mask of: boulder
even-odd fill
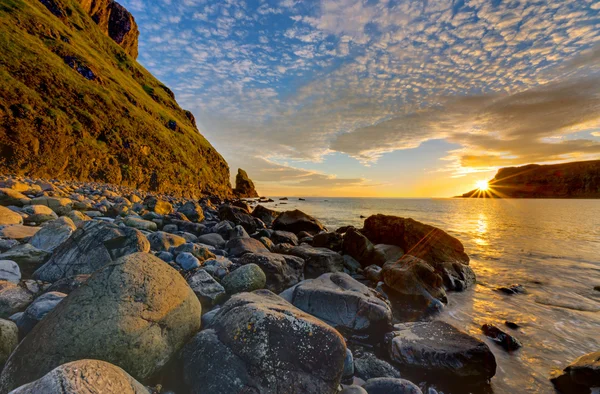
[[[31,303],[20,317],[16,321],[21,337],[25,336],[52,310],[67,296],[67,294],[56,292],[47,292],[37,298]]]
[[[360,386],[354,385],[350,386],[348,386],[343,389],[340,393],[341,394],[368,394],[367,391]]]
[[[39,379],[24,385],[11,392],[11,394],[36,394],[41,393],[80,394],[93,394],[97,393],[110,394],[151,394],[151,392],[122,369],[112,364],[103,361],[87,359],[70,362],[57,367]]]
[[[61,218],[48,222],[31,238],[30,243],[37,248],[48,252],[52,252],[68,239],[77,228],[71,219],[67,217],[61,217]]]
[[[69,294],[73,291],[78,288],[88,280],[90,276],[89,274],[83,274],[61,279],[51,284],[46,291],[49,292],[53,291],[62,293]]]
[[[385,256],[376,250],[373,244],[362,234],[357,230],[351,227],[345,234],[343,240],[342,253],[351,256],[361,263],[362,267],[366,267],[370,265],[375,265],[382,266],[386,260]]]
[[[174,211],[171,203],[163,199],[153,196],[149,196],[144,199],[143,203],[145,207],[148,211],[154,212],[159,215],[167,215]]]
[[[404,255],[398,262],[390,261],[385,264],[382,271],[383,280],[388,287],[392,289],[398,294],[411,297],[421,297],[428,300],[432,298],[447,303],[447,298],[442,279],[429,264],[419,258],[409,255]]]
[[[422,322],[399,324],[395,326],[396,330],[385,335],[385,345],[390,359],[402,369],[410,369],[439,375],[452,382],[481,384],[487,382],[496,374],[496,361],[494,355],[486,344],[478,339],[460,331],[449,324],[441,321],[432,321],[430,322]]]
[[[255,239],[251,238],[234,238],[236,239],[229,240],[226,244],[225,249],[230,256],[234,257],[238,257],[243,255],[247,253],[269,253],[269,250],[259,241]]]
[[[374,378],[367,381],[362,387],[369,394],[422,394],[422,392],[418,386],[407,380],[396,378]]]
[[[551,381],[559,391],[566,394],[577,393],[587,393],[594,392],[590,389],[600,387],[600,350],[581,356],[568,365],[562,372],[556,371],[553,375]]]
[[[54,282],[60,279],[81,274],[90,274],[121,257],[132,253],[149,251],[150,245],[145,236],[137,230],[126,227],[120,227],[110,223],[95,221],[89,221],[84,223],[82,227],[76,230],[69,239],[60,245],[53,253],[50,259],[34,273],[34,278],[49,282]]]
[[[324,227],[318,220],[298,210],[291,211],[285,211],[278,216],[273,223],[273,229],[292,232],[296,234],[302,231],[305,231],[313,235],[322,231]]]
[[[325,248],[317,248],[306,245],[302,245],[291,248],[288,253],[301,258],[305,260],[305,279],[311,279],[316,278],[325,273],[334,272],[343,272],[344,266],[344,259],[340,254]]]
[[[76,210],[73,210],[63,216],[69,218],[72,220],[76,227],[79,227],[83,222],[92,220],[91,219],[91,218],[85,214],[81,212]]]
[[[440,262],[431,264],[437,274],[442,278],[445,289],[449,291],[462,291],[473,286],[476,282],[476,275],[470,266],[456,262],[448,262],[438,263]]]
[[[513,351],[523,347],[519,340],[496,327],[496,326],[488,324],[484,324],[481,328],[482,332],[489,338],[508,351]]]
[[[201,303],[203,312],[208,312],[214,306],[226,298],[226,292],[223,286],[218,283],[206,270],[200,269],[187,279],[187,282]]]
[[[257,192],[253,183],[245,171],[238,167],[238,172],[236,176],[236,185],[234,191],[233,189],[234,194],[240,198],[258,198],[259,196]]]
[[[238,238],[248,238],[250,237],[244,228],[240,225],[235,225],[228,233],[228,240],[230,240]]]
[[[0,260],[0,281],[7,281],[12,282],[18,284],[21,279],[21,274],[20,269],[17,263],[13,261],[9,260]]]
[[[342,234],[335,232],[323,232],[314,236],[312,240],[312,246],[317,247],[322,247],[330,249],[334,251],[338,252],[342,251],[343,239]]]
[[[50,208],[44,205],[28,205],[23,208],[23,212],[29,215],[23,220],[27,224],[39,224],[53,220],[57,219],[58,215]]]
[[[0,368],[2,368],[4,364],[10,355],[15,349],[19,342],[19,336],[18,329],[15,323],[9,320],[0,319]]]
[[[0,206],[14,206],[21,207],[24,205],[29,203],[30,199],[19,191],[14,190],[7,188],[0,188]]]
[[[187,242],[186,238],[176,235],[167,233],[162,231],[158,231],[151,234],[147,236],[151,250],[156,251],[168,251],[172,247],[177,247]]]
[[[373,246],[377,252],[384,256],[384,262],[391,261],[396,261],[400,259],[405,253],[403,249],[396,245],[381,244],[377,244]]]
[[[189,201],[179,208],[177,212],[184,214],[190,221],[195,222],[200,222],[204,220],[204,213],[201,206],[197,202],[193,201]]]
[[[248,292],[265,288],[266,282],[266,278],[265,274],[259,266],[255,264],[248,264],[238,268],[227,275],[222,280],[222,284],[228,294],[232,295],[243,292]]]
[[[210,234],[206,234],[199,236],[197,242],[211,246],[213,246],[217,248],[222,249],[225,247],[226,242],[222,236],[220,234],[216,233],[208,233]]]
[[[189,271],[194,269],[200,267],[200,261],[191,253],[187,252],[183,252],[178,254],[175,261],[184,271]]]
[[[220,280],[228,274],[233,267],[233,263],[229,259],[219,256],[218,256],[213,259],[208,259],[202,263],[202,268],[212,276]]]
[[[411,219],[384,215],[374,215],[365,220],[362,232],[370,241],[376,244],[388,244],[398,246],[408,253],[429,263],[448,262],[459,262],[465,264],[469,264],[469,257],[464,251],[464,247],[459,240],[440,229]]]
[[[388,378],[400,378],[401,376],[400,372],[393,366],[387,362],[378,358],[371,353],[365,353],[360,357],[354,359],[354,363],[355,375],[365,381],[375,378],[385,377]]]
[[[200,327],[201,306],[196,296],[180,274],[159,259],[148,253],[135,253],[123,257],[101,268],[90,277],[85,285],[75,290],[66,298],[27,335],[10,357],[0,377],[0,392],[6,392],[28,382],[38,379],[53,369],[67,362],[89,358],[110,362],[125,369],[138,380],[146,380],[163,367],[179,349]]]
[[[44,264],[50,256],[50,253],[39,249],[30,244],[22,244],[14,247],[4,253],[0,254],[0,260],[10,260],[14,261],[19,265],[21,272],[24,277],[30,277],[32,273]]]
[[[344,340],[338,332],[318,319],[296,308],[268,290],[261,290],[251,293],[244,293],[236,295],[223,305],[212,319],[209,329],[201,331],[185,347],[182,353],[184,380],[193,393],[222,394],[249,392],[262,393],[314,393],[331,394],[336,393],[342,374],[346,352]]]
[[[272,226],[273,222],[277,217],[280,213],[278,211],[272,210],[261,205],[257,205],[252,212],[252,216],[259,219],[264,222],[268,226]]]
[[[43,196],[32,199],[30,202],[31,205],[43,205],[48,207],[58,215],[60,216],[65,215],[72,210],[73,201],[68,198]]]
[[[382,268],[376,265],[371,265],[364,268],[363,273],[364,277],[371,281],[372,282],[376,283],[380,282],[383,278],[382,273]]]
[[[179,246],[175,248],[174,252],[178,255],[182,253],[190,253],[201,262],[210,259],[217,257],[208,249],[211,247],[201,246],[203,245],[188,242]]]
[[[281,297],[305,312],[317,317],[347,336],[358,335],[369,335],[379,341],[382,334],[390,329],[392,325],[392,313],[390,305],[375,291],[355,280],[347,274],[341,272],[324,274],[316,279],[306,280],[282,293]]]
[[[304,279],[304,260],[298,257],[271,253],[247,253],[237,260],[238,264],[244,265],[249,264],[255,264],[260,267],[266,276],[266,288],[275,293],[279,293],[292,286],[298,283]]]
[[[41,230],[41,227],[28,226],[20,225],[10,225],[4,227],[0,229],[0,237],[8,239],[16,240],[20,242],[26,242],[32,237],[39,231]]]
[[[34,295],[32,292],[21,286],[12,282],[4,281],[0,281],[0,318],[4,319],[9,317],[18,312],[25,310],[30,303],[34,300]]]
[[[276,244],[286,243],[289,244],[294,245],[298,245],[298,237],[293,233],[285,231],[277,230],[271,234],[271,235],[270,239]]]
[[[18,225],[23,223],[23,217],[17,213],[3,206],[0,206],[0,226],[13,225]]]
[[[234,223],[236,225],[241,225],[247,232],[251,234],[255,232],[257,228],[256,220],[244,209],[228,204],[224,204],[219,207],[219,216],[221,220],[227,220]]]
[[[126,226],[134,228],[139,230],[150,231],[157,231],[157,224],[152,221],[142,219],[138,217],[132,216],[128,216],[122,221]]]

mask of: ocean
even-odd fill
[[[307,198],[303,202],[296,197],[289,197],[288,201],[277,201],[263,205],[276,210],[299,209],[317,218],[330,230],[346,225],[361,227],[365,217],[378,213],[412,218],[438,227],[461,240],[471,259],[471,265],[477,275],[477,286],[462,293],[449,293],[449,303],[444,312],[437,317],[487,342],[499,362],[496,375],[492,380],[491,387],[494,393],[554,393],[549,377],[551,370],[564,367],[576,358],[587,353],[600,350],[600,291],[594,290],[594,286],[600,286],[600,200],[476,199],[396,199],[362,198]],[[508,353],[481,334],[480,327],[485,323],[494,324],[522,341],[523,347],[516,352]],[[496,291],[497,287],[521,283],[526,289],[526,294],[508,296]],[[503,325],[506,320],[518,323],[522,327],[512,331]]]

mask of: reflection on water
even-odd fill
[[[276,209],[300,209],[318,218],[331,230],[343,225],[363,226],[360,217],[380,213],[413,218],[439,227],[460,239],[471,258],[471,264],[478,276],[478,285],[465,293],[451,293],[449,305],[440,318],[488,342],[498,361],[498,371],[491,383],[494,393],[523,393],[554,392],[548,378],[551,369],[565,366],[575,358],[588,352],[600,350],[600,292],[593,289],[600,284],[600,200],[506,200],[484,199],[375,199],[307,198],[307,201],[289,200],[287,205],[279,205]],[[513,334],[523,343],[523,348],[513,353],[505,352],[481,334],[480,328],[483,323],[491,323]],[[493,290],[497,287],[516,283],[526,286],[527,294],[508,296]],[[506,319],[522,326],[515,332],[503,326]]]

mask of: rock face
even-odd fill
[[[209,329],[201,331],[185,347],[182,354],[184,369],[184,380],[191,392],[212,394],[221,393],[225,394],[247,392],[274,393],[315,393],[332,394],[336,392],[343,371],[346,348],[344,341],[338,332],[321,321],[296,308],[266,289],[253,292],[236,295],[223,305],[211,322]]]
[[[438,228],[407,218],[383,215],[374,215],[365,220],[362,232],[372,243],[380,244],[396,245],[403,249],[406,253],[419,258],[429,263],[458,262],[465,264],[469,264],[469,257],[464,251],[464,247],[460,241]]]
[[[466,383],[482,383],[487,381],[495,375],[496,369],[495,357],[485,343],[458,330],[445,322],[435,321],[431,322],[408,323],[396,325],[396,331],[386,334],[385,341],[390,359],[401,368],[411,368],[424,369],[433,374],[441,374],[449,380]]]
[[[278,216],[273,223],[273,230],[280,230],[292,232],[296,234],[302,231],[305,231],[312,234],[316,234],[324,229],[323,225],[316,219],[298,210],[291,211],[285,211]]]
[[[26,384],[11,392],[13,394],[59,393],[64,394],[102,393],[111,394],[150,394],[152,393],[122,369],[112,364],[97,360],[79,360],[64,364],[54,369],[36,381]]]
[[[50,260],[34,272],[34,278],[49,282],[54,282],[60,279],[81,274],[90,274],[109,263],[123,256],[137,252],[149,252],[150,244],[144,235],[137,230],[125,227],[119,227],[113,224],[95,221],[87,221],[81,228],[77,229],[69,239],[58,247],[51,256]]]
[[[236,177],[236,185],[234,190],[234,194],[241,198],[258,198],[259,196],[257,192],[253,183],[245,171],[239,168]]]
[[[341,332],[347,334],[381,334],[391,327],[392,321],[392,313],[390,305],[378,296],[378,293],[357,281],[345,273],[330,273],[323,275],[316,279],[304,281],[282,293],[281,297],[300,309],[318,318],[331,325]]]
[[[27,335],[8,360],[0,378],[0,392],[6,392],[28,382],[38,379],[53,369],[67,362],[89,358],[107,361],[123,368],[137,379],[144,380],[156,373],[200,327],[201,306],[196,296],[179,273],[157,258],[147,253],[137,253],[123,257],[93,274],[85,285],[75,290],[66,298]]]
[[[466,198],[600,198],[600,160],[593,161],[575,162],[550,165],[540,165],[532,164],[520,167],[510,167],[500,169],[494,178],[488,182],[490,189],[484,193],[477,189],[461,195]]]
[[[3,69],[5,75],[0,91],[0,119],[0,148],[2,152],[1,173],[24,175],[41,178],[55,178],[113,183],[150,191],[194,197],[211,194],[224,198],[232,197],[229,169],[226,162],[199,132],[191,116],[178,105],[172,91],[136,62],[138,29],[130,13],[113,0],[24,0],[3,8],[2,17],[6,23],[0,28],[0,33],[5,39],[0,46],[6,65]]]

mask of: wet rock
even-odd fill
[[[513,351],[523,347],[519,340],[508,334],[504,332],[498,328],[492,325],[485,324],[480,328],[484,334],[506,350],[509,351]]]
[[[147,210],[154,212],[160,215],[167,215],[173,212],[173,208],[171,204],[167,201],[154,196],[149,196],[144,199],[143,203]]]
[[[519,328],[521,326],[516,323],[509,321],[505,321],[504,324],[508,327],[514,330],[515,330]]]
[[[18,312],[25,310],[28,305],[34,300],[34,294],[28,290],[21,286],[12,282],[4,281],[0,281],[0,318],[4,319],[9,317]]]
[[[39,378],[58,366],[70,361],[89,358],[107,361],[123,368],[137,379],[144,380],[156,373],[200,327],[201,306],[196,296],[180,274],[159,259],[148,253],[136,253],[125,256],[95,272],[83,286],[74,291],[67,297],[26,336],[8,360],[0,378],[0,391],[5,392]]]
[[[229,256],[238,257],[248,253],[269,253],[269,250],[259,241],[255,239],[251,238],[238,238],[230,240],[226,243],[225,249],[229,255]]]
[[[404,250],[400,247],[395,245],[381,244],[377,244],[373,246],[377,252],[384,256],[385,262],[390,261],[397,261],[405,254]]]
[[[304,279],[304,260],[298,257],[271,253],[247,253],[237,260],[238,264],[244,265],[249,264],[255,264],[260,267],[266,276],[266,288],[277,294],[294,285],[295,285]]]
[[[405,251],[410,251],[411,255],[430,263],[447,262],[457,262],[468,264],[470,258],[464,251],[464,247],[460,241],[438,228],[407,218],[383,215],[374,215],[365,220],[362,232],[370,241],[376,244],[382,244],[397,245]]]
[[[39,249],[30,244],[22,244],[14,247],[4,253],[0,254],[0,260],[11,260],[16,262],[19,266],[23,276],[28,277],[32,275],[32,273],[46,262],[50,256],[50,253]]]
[[[354,363],[355,375],[365,381],[370,379],[383,377],[392,378],[400,378],[401,376],[400,372],[393,366],[387,362],[378,358],[371,353],[365,353],[359,357],[361,358],[355,358]]]
[[[177,255],[176,259],[176,263],[185,271],[189,271],[194,269],[200,267],[200,262],[192,253],[186,252],[182,252]]]
[[[178,211],[186,216],[190,221],[195,222],[200,222],[204,220],[204,213],[201,206],[197,202],[193,201],[187,201],[183,206],[178,209]]]
[[[255,232],[257,228],[257,225],[254,217],[250,215],[247,211],[241,208],[226,204],[219,207],[219,216],[221,220],[227,220],[232,222],[236,225],[241,225],[247,232],[251,234]]]
[[[286,211],[280,214],[273,223],[273,230],[280,230],[292,232],[296,234],[302,231],[306,231],[312,235],[316,234],[323,230],[324,226],[316,219],[298,210],[291,211]]]
[[[431,264],[437,274],[441,276],[446,290],[451,291],[462,291],[473,286],[476,282],[476,275],[470,266],[461,263],[453,262],[446,262],[442,263],[435,263]]]
[[[363,274],[366,278],[372,282],[377,283],[381,281],[383,277],[382,272],[382,268],[376,265],[370,265],[363,270]]]
[[[366,382],[362,387],[369,394],[422,394],[422,391],[413,383],[404,379],[392,378],[374,378]]]
[[[202,311],[209,311],[214,306],[226,298],[226,292],[223,286],[221,286],[208,272],[201,268],[186,280],[198,298],[202,305]]]
[[[18,329],[15,323],[9,320],[0,319],[0,368],[2,368],[4,364],[10,355],[15,349],[19,342],[19,338]]]
[[[485,383],[494,376],[496,371],[496,364],[495,357],[485,343],[460,331],[447,323],[438,321],[423,322],[399,324],[395,326],[396,330],[385,335],[385,344],[390,358],[402,370],[404,368],[425,371],[429,373],[442,375],[449,381],[455,381],[459,383]]]
[[[23,217],[17,213],[3,206],[0,206],[0,226],[11,225],[18,225],[23,223]]]
[[[34,272],[34,278],[49,282],[54,282],[60,279],[81,274],[90,274],[121,257],[132,253],[149,251],[150,245],[145,236],[137,230],[125,227],[119,227],[113,224],[95,221],[84,222],[82,227],[76,230],[69,239],[60,245],[53,253],[48,262]]]
[[[48,252],[52,252],[68,239],[77,228],[71,219],[67,217],[62,217],[60,218],[49,222],[44,226],[31,238],[30,243],[37,248]]]
[[[0,229],[0,237],[1,237],[18,241],[19,243],[26,242],[32,237],[39,231],[41,230],[41,227],[26,226],[20,225],[10,225]]]
[[[519,284],[514,284],[514,285],[498,287],[496,290],[505,294],[510,295],[522,294],[526,293],[525,287]]]
[[[50,393],[73,394],[93,393],[132,394],[151,394],[151,392],[122,369],[112,364],[103,361],[86,359],[67,363],[57,367],[36,381],[24,385],[11,392],[11,394],[27,394]]]
[[[31,303],[20,317],[16,321],[21,337],[25,336],[52,310],[67,296],[66,294],[57,292],[47,292],[36,299]]]
[[[234,191],[233,189],[234,194],[240,198],[255,198],[259,197],[257,192],[253,183],[245,171],[238,167],[238,171],[236,177],[236,185]]]
[[[222,284],[227,293],[231,295],[243,292],[248,292],[265,288],[266,282],[266,275],[258,265],[254,264],[247,264],[233,271],[222,279]]]
[[[177,235],[171,234],[161,231],[157,231],[147,236],[151,250],[156,251],[168,251],[172,247],[177,247],[186,243],[187,241],[185,238]]]
[[[343,240],[343,245],[342,250],[343,254],[350,255],[362,264],[360,266],[365,267],[371,265],[375,265],[382,266],[385,262],[385,256],[379,253],[371,242],[364,235],[354,228],[350,228],[345,234]]]
[[[385,264],[382,271],[383,280],[388,287],[394,290],[396,294],[411,297],[421,297],[427,300],[436,299],[444,303],[448,302],[442,279],[429,264],[419,258],[409,255],[405,255],[397,262],[390,261]]]
[[[316,279],[306,280],[282,293],[281,297],[305,312],[317,317],[346,335],[369,335],[378,340],[383,333],[391,328],[392,320],[392,312],[389,304],[384,300],[373,290],[355,280],[346,273],[328,273],[321,276]]]
[[[276,244],[285,243],[293,245],[298,245],[298,237],[293,233],[285,231],[275,230],[271,235],[270,239]]]
[[[301,245],[289,249],[289,254],[302,258],[305,262],[305,279],[311,279],[316,278],[325,273],[336,272],[343,272],[344,266],[344,260],[341,255],[326,248],[317,248],[306,245]]]
[[[555,386],[565,394],[590,392],[592,388],[596,388],[600,387],[600,351],[589,353],[580,357],[575,360],[564,369],[562,373],[555,373],[551,380]]]
[[[0,260],[0,281],[7,281],[18,284],[21,279],[21,273],[18,265],[16,262],[9,260]]]
[[[252,212],[252,216],[259,219],[264,222],[267,226],[271,226],[279,214],[279,212],[274,210],[269,209],[261,205],[257,205]]]
[[[312,242],[312,246],[317,247],[322,247],[330,249],[334,251],[338,252],[342,251],[343,238],[341,234],[336,232],[324,232],[317,234],[313,237]]]
[[[343,371],[346,348],[343,338],[332,328],[321,321],[303,312],[267,290],[260,290],[252,293],[242,293],[233,297],[219,309],[209,328],[200,332],[185,347],[182,354],[184,378],[191,392],[230,394],[244,392],[277,393],[315,393],[332,394],[336,392]]]

